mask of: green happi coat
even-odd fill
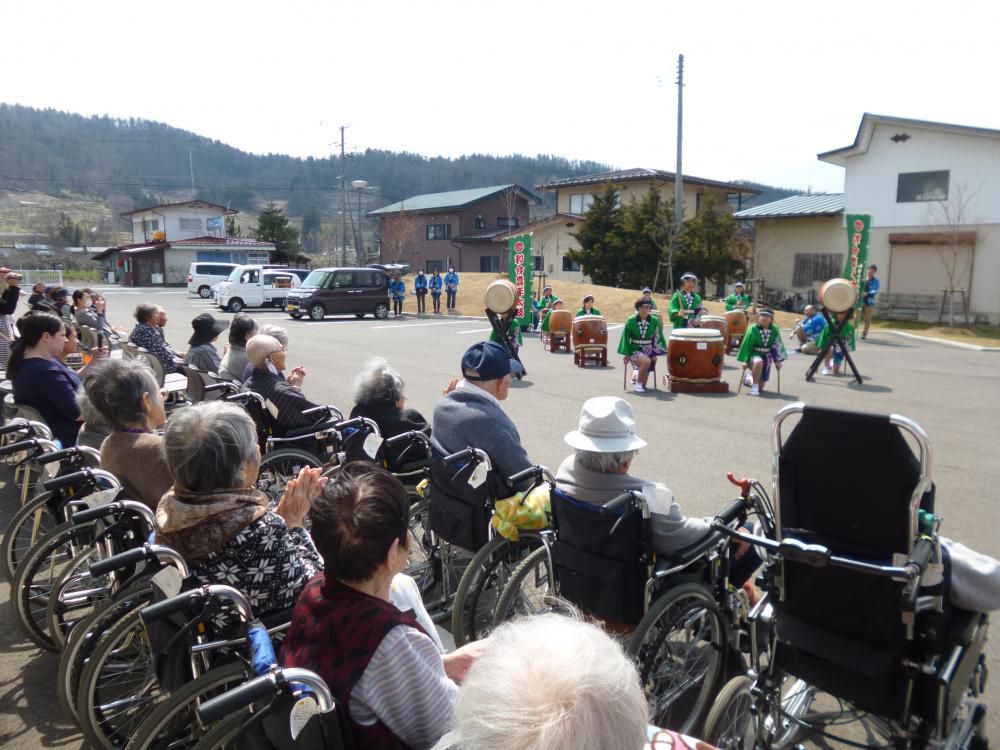
[[[777,346],[779,356],[777,361],[787,360],[787,353],[783,344],[778,326],[773,324],[770,327],[770,337],[768,345],[764,345],[759,324],[753,323],[748,329],[742,341],[737,357],[738,361],[748,364],[752,356],[763,356],[769,354],[774,346]]]
[[[627,319],[624,326],[617,352],[627,357],[642,350],[644,346],[652,345],[664,350],[667,348],[662,329],[659,319],[651,315],[647,317],[649,324],[645,337],[641,337],[638,322],[638,312]]]
[[[693,317],[693,311],[701,307],[702,301],[700,296],[695,292],[691,292],[691,302],[689,303],[685,300],[683,292],[677,291],[673,296],[668,307],[668,315],[672,323],[674,328],[683,328],[688,327],[690,321]],[[692,314],[684,314],[684,311],[692,311]]]
[[[552,294],[553,295],[547,295],[540,298],[538,303],[541,310],[552,307],[553,303],[559,299],[556,295]]]
[[[840,337],[847,344],[849,351],[855,351],[856,347],[856,340],[854,327],[852,323],[848,321],[843,326],[840,332]],[[828,324],[820,333],[816,341],[816,346],[822,350],[833,335],[831,328]]]
[[[520,326],[518,321],[515,317],[511,323],[508,332],[508,337],[513,339],[516,333],[516,340],[519,347],[523,345],[523,338]],[[492,341],[497,341],[496,331],[492,330],[488,339]]]
[[[589,313],[583,308],[577,311],[575,317],[578,317],[588,315],[593,315],[600,316],[602,315],[601,311],[597,308],[593,307]]]
[[[549,331],[549,321],[551,314],[554,310],[549,310],[546,315],[541,325],[541,331],[548,333]]]
[[[726,312],[739,308],[746,310],[749,310],[752,304],[751,296],[746,294],[738,295],[734,293],[727,296],[724,300]]]

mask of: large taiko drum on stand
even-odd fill
[[[503,315],[514,307],[517,301],[517,288],[511,281],[504,279],[493,281],[487,288],[485,294],[485,301],[487,308],[499,315]]]
[[[563,347],[567,353],[570,351],[570,337],[573,325],[573,316],[571,312],[567,310],[552,310],[548,317],[549,350],[553,353]]]
[[[694,392],[711,393],[728,392],[728,383],[722,381],[722,376],[726,342],[724,337],[718,330],[702,328],[683,328],[672,331],[668,341],[668,364],[669,384],[671,392]]]
[[[725,313],[725,317],[727,324],[727,351],[732,352],[738,350],[748,327],[748,314],[746,310],[740,309],[735,309]]]
[[[850,310],[857,301],[857,289],[851,280],[840,278],[835,278],[824,283],[819,292],[819,298],[824,307],[832,313],[840,313]]]
[[[586,315],[573,318],[572,333],[572,339],[575,364],[582,367],[589,361],[595,362],[605,367],[607,363],[607,352],[608,338],[606,321],[602,316],[590,315]]]
[[[698,320],[700,327],[704,329],[711,329],[718,330],[723,337],[724,341],[727,340],[728,326],[726,318],[721,316],[703,315]]]

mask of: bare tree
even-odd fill
[[[973,223],[968,214],[969,206],[977,191],[970,191],[965,183],[954,186],[949,198],[933,202],[928,208],[928,227],[931,232],[942,236],[944,242],[933,245],[947,277],[947,288],[943,290],[938,324],[942,323],[945,307],[948,306],[949,326],[954,327],[954,310],[955,294],[960,295],[965,323],[969,324],[968,296],[969,290],[957,287],[970,273],[974,250],[967,253],[961,251],[968,243],[969,231],[974,232]]]
[[[384,262],[388,256],[388,262],[398,263],[407,249],[418,240],[424,228],[424,221],[418,216],[406,213],[402,207],[398,213],[383,218],[380,230]]]

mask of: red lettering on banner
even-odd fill
[[[514,250],[519,253],[523,251],[525,246],[523,242],[521,241],[517,241],[514,245]]]
[[[525,256],[522,254],[519,254],[515,255],[515,264],[519,266],[523,266],[524,264]]]
[[[856,232],[860,232],[863,231],[864,226],[864,222],[861,220],[855,220],[854,224],[854,228]]]

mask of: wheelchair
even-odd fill
[[[491,522],[496,501],[514,495],[516,487],[527,493],[544,483],[554,488],[554,477],[544,466],[532,466],[510,477],[502,477],[493,468],[490,458],[484,451],[470,447],[447,456],[435,456],[430,463],[426,498],[411,506],[411,529],[414,539],[407,574],[412,576],[420,588],[426,606],[435,621],[451,618],[451,633],[457,646],[483,638],[492,628],[495,607],[506,582],[515,567],[533,550],[542,544],[538,531],[521,531],[516,541],[495,533]]]
[[[725,533],[715,529],[702,539],[668,557],[658,556],[652,549],[650,513],[645,497],[637,491],[625,492],[603,505],[583,503],[558,490],[551,495],[552,529],[541,532],[543,543],[512,574],[494,614],[494,626],[511,617],[555,610],[578,609],[586,616],[602,621],[606,630],[622,638],[627,652],[635,659],[649,705],[652,724],[694,735],[726,674],[746,671],[745,652],[749,650],[749,635],[746,625],[752,610],[746,590],[730,582],[730,574],[743,568],[747,578],[756,562],[748,560],[737,562]],[[721,529],[742,527],[753,516],[765,537],[773,533],[773,515],[767,491],[754,480],[737,480],[729,473],[729,480],[741,488],[741,494],[716,517]]]
[[[796,402],[778,411],[772,431],[777,533],[772,540],[723,529],[728,534],[766,549],[768,557],[762,584],[770,603],[753,618],[752,668],[724,686],[706,721],[704,739],[722,748],[783,747],[812,737],[844,740],[841,726],[859,720],[870,745],[898,748],[985,748],[985,706],[979,699],[987,678],[983,653],[989,624],[986,614],[961,610],[948,602],[949,562],[938,535],[940,517],[933,515],[932,451],[926,433],[910,419],[811,407]],[[852,455],[848,471],[826,471],[816,456],[831,456],[849,447]],[[800,418],[783,442],[782,426],[793,415]]]

